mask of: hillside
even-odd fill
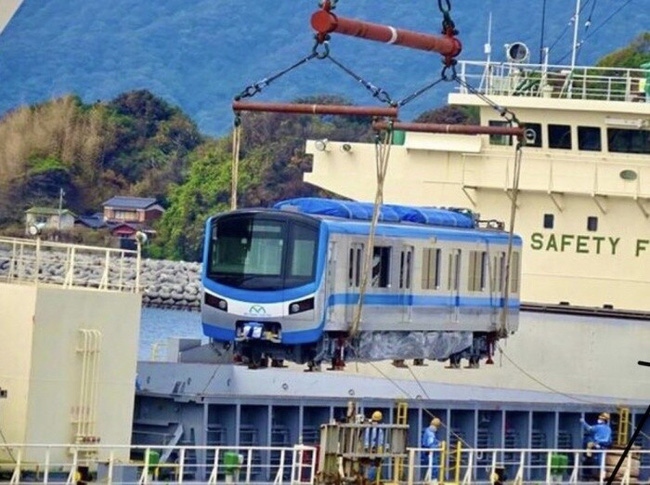
[[[4,76],[0,88],[0,114],[23,104],[39,102],[74,91],[86,102],[108,100],[124,92],[145,88],[180,108],[207,134],[224,134],[232,123],[231,98],[246,86],[288,66],[309,53],[313,44],[309,19],[317,4],[316,0],[267,1],[253,0],[166,0],[162,2],[123,0],[102,3],[96,0],[27,0],[0,38],[0,70]],[[492,13],[493,59],[502,59],[503,44],[521,40],[529,45],[537,62],[541,35],[542,1],[452,0],[452,14],[464,45],[462,60],[482,58],[488,30],[488,14]],[[439,56],[337,36],[332,41],[332,53],[342,63],[399,99],[439,76],[441,66]],[[589,65],[618,46],[624,46],[650,25],[650,12],[646,0],[628,0],[614,3],[583,0],[582,20],[593,17],[589,32],[580,26],[580,38],[585,40],[577,63]],[[343,95],[358,102],[371,102],[367,93],[356,82],[326,61],[313,61],[267,87],[260,100],[290,100],[300,96],[328,93]],[[337,14],[437,34],[441,19],[437,2],[430,0],[382,0],[339,0]],[[551,63],[568,63],[572,31],[569,25],[575,2],[564,0],[547,0],[545,45],[553,45]],[[444,103],[444,88],[427,94],[402,111],[404,120]]]

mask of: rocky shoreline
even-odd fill
[[[183,262],[159,260],[143,260],[141,278],[141,284],[143,288],[143,305],[149,307],[195,311],[200,311],[201,291],[201,281],[200,277],[201,267],[200,263]]]

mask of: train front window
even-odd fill
[[[262,217],[258,214],[233,217],[226,216],[217,220],[212,229],[208,277],[218,282],[233,287],[260,290],[275,290],[297,286],[314,280],[315,264],[318,235],[318,228],[284,220]]]

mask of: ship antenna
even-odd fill
[[[546,0],[543,1],[542,14],[541,30],[540,45],[540,60],[539,62],[541,65],[544,59],[544,54],[545,46],[544,48],[545,30],[547,4]]]
[[[492,26],[492,12],[489,13],[488,22],[488,30],[487,41],[485,45],[484,46],[484,53],[486,54],[487,58],[487,63],[489,66],[491,59],[491,48]]]

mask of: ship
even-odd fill
[[[505,135],[462,135],[408,131],[394,133],[385,201],[468,208],[486,219],[513,220],[524,241],[520,330],[498,346],[493,361],[479,367],[446,369],[442,362],[349,364],[344,370],[308,372],[299,367],[252,370],[233,364],[229,348],[190,339],[170,339],[164,360],[138,362],[136,345],[141,305],[138,283],[124,280],[124,267],[140,267],[140,251],[114,251],[41,241],[36,228],[33,239],[0,239],[5,252],[0,283],[3,330],[0,351],[0,480],[12,483],[221,483],[339,483],[342,475],[364,481],[351,463],[380,463],[380,475],[396,483],[577,483],[587,479],[582,419],[593,423],[603,411],[610,414],[617,444],[637,446],[615,479],[621,483],[645,482],[650,476],[647,369],[636,364],[647,353],[649,303],[644,299],[650,284],[643,262],[650,250],[646,228],[650,211],[648,169],[650,103],[645,102],[644,70],[528,64],[525,45],[517,44],[504,62],[459,62],[454,69],[463,83],[449,97],[450,104],[479,107],[483,127],[507,124],[496,107],[506,107],[525,127],[525,145],[517,152],[517,141]],[[310,139],[305,147],[314,157],[313,171],[305,175],[306,181],[353,200],[374,199],[375,145]],[[440,475],[422,474],[420,435],[434,417],[441,421]],[[360,440],[368,426],[366,418],[378,411],[383,415],[386,433],[392,435],[391,447],[380,452],[364,450]],[[80,253],[97,251],[104,262],[92,287],[76,285],[75,272],[86,262]],[[42,273],[40,263],[57,260],[66,270],[60,282]],[[622,452],[611,450],[602,465],[590,465],[599,472],[610,470]],[[607,474],[597,473],[591,477],[603,483]]]

